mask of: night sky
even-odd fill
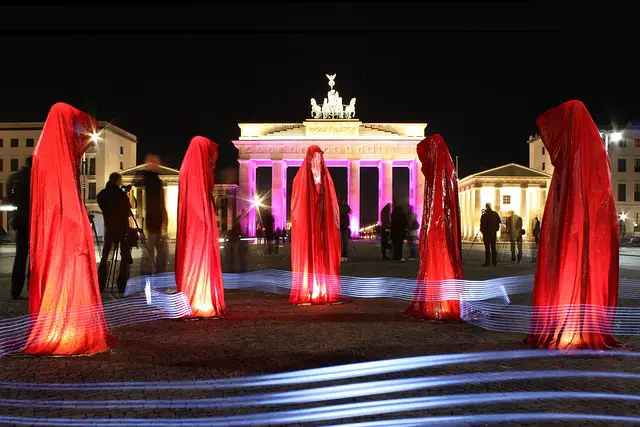
[[[459,156],[461,176],[513,161],[528,165],[527,136],[536,132],[535,119],[543,111],[569,99],[582,99],[598,124],[623,126],[640,118],[638,35],[629,13],[600,6],[594,10],[524,3],[469,4],[454,2],[446,4],[313,4],[182,6],[62,6],[0,7],[0,121],[44,121],[51,104],[62,100],[137,135],[139,162],[148,151],[158,152],[167,165],[178,168],[191,136],[201,134],[217,142],[220,147],[219,171],[237,167],[237,152],[230,141],[239,136],[238,122],[300,122],[309,116],[309,98],[323,99],[328,89],[325,73],[337,73],[336,88],[344,99],[357,98],[357,118],[366,122],[428,122],[427,133],[441,133],[453,156]],[[362,212],[375,211],[376,195],[363,197]],[[338,194],[346,187],[346,172],[334,171]],[[403,172],[394,177],[394,190],[399,194],[406,185]],[[259,172],[259,187],[269,189],[270,173]]]

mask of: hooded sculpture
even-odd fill
[[[31,223],[29,301],[32,326],[25,350],[28,354],[55,355],[71,355],[96,353],[107,349],[108,329],[104,317],[98,283],[92,230],[80,192],[80,163],[83,153],[89,148],[93,134],[97,128],[95,119],[67,104],[58,103],[51,108],[38,143],[34,150],[31,184]]]
[[[425,139],[418,144],[417,151],[422,164],[421,170],[425,178],[424,206],[420,236],[419,256],[420,262],[417,283],[413,300],[406,312],[414,317],[433,320],[460,321],[460,311],[459,300],[447,299],[455,289],[447,289],[447,284],[430,282],[451,279],[463,279],[461,260],[461,236],[457,176],[450,154],[444,141],[440,135],[436,134]]]
[[[554,170],[543,217],[533,297],[533,315],[527,342],[531,347],[551,349],[604,349],[618,344],[611,334],[618,292],[619,236],[615,203],[613,198],[610,165],[606,150],[597,128],[584,105],[578,101],[570,101],[544,113],[537,120],[543,143],[549,153]]]
[[[293,282],[289,302],[293,304],[320,304],[337,302],[340,298],[340,285],[339,281],[341,249],[339,231],[339,208],[333,182],[323,159],[323,151],[315,145],[308,148],[305,159],[294,180],[291,204],[291,251]]]
[[[180,169],[178,205],[178,224],[176,248],[176,282],[178,291],[186,294],[192,308],[192,317],[217,317],[223,315],[225,311],[224,297],[217,224],[213,202],[214,175],[218,152],[218,145],[206,138],[197,136],[192,139]]]

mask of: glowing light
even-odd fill
[[[610,138],[611,142],[617,142],[621,141],[623,136],[622,132],[614,132],[610,134]]]
[[[91,135],[90,141],[94,143],[97,143],[101,138],[100,133],[94,132]]]
[[[619,216],[620,220],[622,221],[626,221],[628,217],[628,214],[624,212],[622,212]]]
[[[5,205],[1,205],[0,207],[0,211],[16,211],[17,209],[17,207],[13,205],[9,204]]]

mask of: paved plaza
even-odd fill
[[[466,323],[450,324],[414,320],[403,314],[407,302],[384,299],[353,300],[345,304],[326,306],[290,306],[282,295],[243,291],[226,291],[228,314],[220,320],[194,321],[166,320],[131,325],[112,330],[118,341],[110,351],[90,357],[42,358],[11,356],[0,359],[0,381],[68,383],[221,379],[405,357],[457,353],[523,350],[523,335],[488,331]],[[535,391],[582,391],[636,394],[640,384],[637,379],[607,378],[565,378],[559,379],[519,380],[433,387],[428,389],[297,405],[275,405],[199,408],[94,408],[90,409],[11,407],[0,405],[0,416],[104,418],[131,417],[135,418],[245,416],[252,414],[375,400],[455,394],[497,393]],[[598,357],[532,359],[449,365],[376,376],[376,380],[455,374],[542,370],[621,371],[640,374],[640,362],[633,357]],[[434,409],[381,415],[365,419],[387,419],[419,416],[456,415],[477,413],[558,412],[594,413],[640,417],[638,405],[632,401],[615,399],[574,399],[570,400],[546,400],[490,402],[464,406],[448,405]],[[115,399],[188,399],[236,396],[367,381],[372,378],[355,378],[316,384],[223,390],[199,390],[187,386],[177,390],[158,390],[152,387],[142,390],[82,391],[70,392],[25,390],[0,390],[1,399]],[[415,278],[418,266],[416,261],[395,262],[379,260],[379,246],[372,242],[358,242],[341,269],[343,276]],[[480,267],[484,257],[480,243],[471,248],[465,243],[465,278],[474,280],[534,274],[534,263],[510,264],[507,252],[502,253],[498,267]],[[7,318],[27,313],[27,301],[8,302],[12,248],[2,247],[0,251],[0,316]],[[260,247],[253,245],[250,249],[249,269],[287,269],[289,265],[288,244],[276,255],[267,256]],[[621,277],[640,280],[640,253],[634,249],[622,249]],[[505,425],[629,425],[591,421],[522,423],[511,423],[505,417]],[[325,425],[366,420],[346,417],[306,425]],[[640,345],[639,338],[622,338],[632,351]],[[513,298],[514,304],[529,304],[530,294]],[[623,301],[622,305],[637,305],[637,301]],[[135,260],[134,275],[139,270]]]

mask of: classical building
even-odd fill
[[[96,200],[96,194],[103,188],[111,172],[118,171],[133,167],[136,162],[136,136],[122,129],[107,122],[98,122],[97,138],[82,158],[82,175],[81,179],[82,193],[89,213],[99,212]],[[31,156],[36,145],[39,140],[44,124],[43,122],[8,122],[0,124],[0,199],[7,204],[7,191],[6,184],[9,176],[25,165],[27,157]],[[14,213],[2,211],[0,215],[2,227],[6,230],[11,217]]]
[[[409,201],[412,206],[423,206],[424,181],[416,151],[416,145],[424,138],[426,123],[364,123],[355,118],[355,97],[345,106],[338,92],[334,90],[335,75],[328,75],[330,89],[321,107],[315,100],[311,98],[311,118],[300,123],[239,123],[240,139],[233,142],[239,152],[239,183],[237,205],[238,212],[244,210],[243,227],[251,236],[255,236],[256,220],[254,199],[256,195],[256,168],[270,166],[272,175],[271,206],[276,222],[275,227],[285,228],[287,220],[287,188],[286,167],[301,166],[308,146],[317,145],[322,148],[327,166],[347,167],[348,203],[352,210],[350,228],[353,235],[357,236],[360,229],[360,169],[364,167],[378,167],[378,212],[385,204],[393,202],[392,185],[392,172],[394,167],[405,167],[409,169]]]
[[[233,225],[233,221],[236,215],[235,206],[235,200],[238,186],[235,184],[215,184],[213,192],[213,198],[218,228],[221,237],[227,234]],[[172,239],[176,239],[177,227],[178,188],[179,171],[165,166],[160,166],[158,172],[163,183],[164,189],[165,202],[167,207],[168,221],[168,236]],[[137,188],[134,186],[129,194],[131,203],[138,226],[144,229],[145,217],[145,205],[144,188]],[[145,163],[126,170],[122,172],[123,178],[123,185],[134,185],[136,174],[142,169],[146,168]]]
[[[533,238],[532,234],[534,219],[537,215],[541,221],[551,177],[551,175],[514,163],[505,165],[468,176],[459,181],[459,200],[461,208],[461,226],[463,239],[468,240],[480,239],[482,235],[479,235],[481,210],[485,208],[485,203],[490,203],[493,209],[498,212],[504,224],[512,212],[519,216],[523,219],[523,226],[526,231],[525,239],[529,240]],[[500,233],[501,236],[504,231],[504,226]]]
[[[621,237],[640,236],[640,126],[630,126],[623,130],[614,132],[613,129],[600,128],[602,138],[608,154],[611,166],[613,192],[618,211]],[[553,174],[553,168],[549,155],[544,146],[541,139],[538,135],[533,135],[528,139],[530,155],[529,166],[533,169]]]

